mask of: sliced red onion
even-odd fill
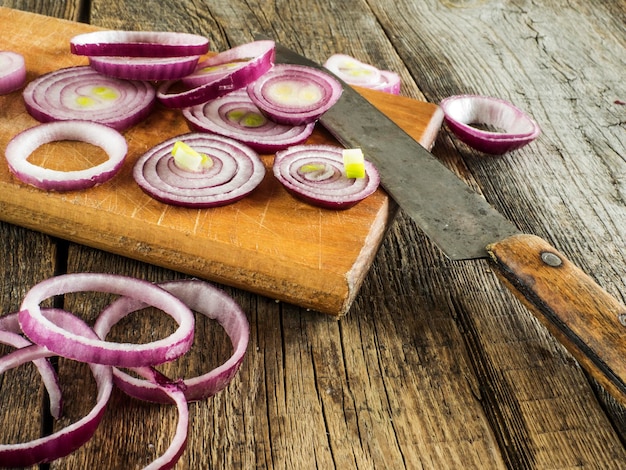
[[[264,40],[241,45],[219,54],[204,61],[197,66],[195,72],[181,81],[187,89],[170,93],[170,89],[179,82],[174,81],[164,82],[157,91],[157,98],[166,106],[173,108],[183,108],[201,104],[247,86],[264,74],[273,66],[275,54],[275,42]]]
[[[342,92],[341,84],[327,73],[311,67],[288,64],[277,64],[268,72],[247,87],[247,91],[255,105],[267,116],[276,122],[291,125],[299,125],[314,122],[338,100]]]
[[[28,84],[22,93],[27,111],[40,122],[63,120],[85,120],[98,122],[120,130],[124,130],[144,119],[151,111],[155,102],[155,90],[149,83],[142,81],[130,81],[105,76],[86,65],[61,69],[42,75]]]
[[[97,390],[96,403],[89,413],[77,421],[54,433],[28,442],[15,444],[0,444],[0,462],[7,467],[27,467],[40,463],[50,462],[67,455],[80,447],[92,437],[103,416],[113,388],[112,371],[110,366],[90,364],[89,366],[95,379]],[[62,324],[74,334],[86,338],[93,339],[97,338],[92,329],[78,318],[66,312],[56,309],[44,309],[47,320]],[[16,351],[21,353],[23,359],[30,361],[39,360],[55,354],[42,345],[30,345]]]
[[[297,126],[286,125],[277,123],[267,118],[254,104],[245,90],[237,90],[214,100],[182,110],[183,114],[192,129],[204,132],[211,132],[235,139],[246,144],[258,152],[263,153],[274,153],[290,146],[302,143],[310,136],[314,129],[314,122]]]
[[[137,183],[147,194],[164,203],[189,207],[204,208],[220,206],[232,203],[248,195],[261,183],[265,174],[265,168],[257,153],[249,147],[233,139],[217,135],[201,133],[191,133],[172,138],[151,149],[137,160],[133,170],[133,175]],[[210,157],[213,166],[200,172],[187,171],[177,166],[172,155],[172,150],[176,141],[182,141],[199,153]]]
[[[191,309],[216,321],[223,327],[231,340],[234,350],[230,358],[220,366],[200,376],[184,379],[180,384],[187,401],[198,401],[211,397],[228,385],[239,369],[245,355],[249,339],[249,324],[245,314],[234,300],[223,292],[210,284],[199,280],[181,280],[162,283],[158,285],[180,299]],[[143,400],[162,403],[166,403],[170,401],[156,380],[148,381],[136,378],[114,367],[114,380],[117,386],[131,396]],[[94,330],[100,338],[105,338],[113,324],[132,312],[144,308],[145,304],[129,297],[122,297],[110,304],[101,312],[94,326]]]
[[[73,37],[70,41],[70,49],[73,54],[89,56],[110,56],[159,57],[175,57],[205,54],[209,49],[209,39],[200,35],[176,32],[154,32],[111,30],[99,31],[81,34]]]
[[[534,140],[541,133],[538,125],[532,118],[509,102],[501,99],[476,95],[458,95],[446,98],[440,104],[443,111],[445,121],[452,132],[461,140],[473,148],[488,154],[499,155],[519,148]],[[492,131],[479,129],[471,124],[485,126],[496,129]]]
[[[364,160],[366,177],[362,178],[346,178],[343,161],[342,148],[328,145],[299,145],[276,153],[273,169],[276,177],[287,190],[297,197],[316,206],[332,209],[347,209],[371,194],[378,188],[380,181],[379,173],[371,162]]]
[[[23,300],[19,315],[20,326],[29,339],[64,357],[85,362],[123,367],[132,367],[159,364],[174,360],[188,351],[193,341],[194,327],[194,317],[190,309],[177,298],[154,284],[137,279],[110,274],[84,273],[62,275],[45,280],[30,289]],[[178,328],[166,338],[144,344],[114,343],[96,339],[87,338],[73,333],[54,323],[45,317],[39,305],[42,300],[53,296],[82,290],[111,293],[135,297],[148,305],[161,309],[177,322]]]
[[[334,54],[327,59],[324,66],[345,82],[351,85],[364,87],[397,95],[400,91],[401,81],[400,76],[394,72],[379,69],[371,65],[360,61],[348,55],[342,54]]]
[[[167,57],[165,58],[147,58],[129,57],[103,56],[101,57],[90,57],[89,61],[91,68],[105,75],[121,79],[158,81],[163,80],[174,80],[182,78],[190,74],[194,71],[200,56]]]
[[[0,51],[0,95],[7,94],[21,88],[25,82],[26,78],[26,67],[24,57],[18,53],[10,51]]]
[[[57,121],[43,124],[27,129],[11,139],[6,147],[5,154],[10,171],[19,179],[26,183],[45,190],[68,191],[89,188],[109,180],[120,170],[127,154],[127,144],[125,138],[117,131],[104,125],[92,122],[82,121]],[[61,140],[73,140],[85,142],[102,148],[109,157],[106,161],[87,169],[71,171],[60,171],[42,167],[29,162],[28,157],[43,144]]]

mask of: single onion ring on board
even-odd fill
[[[127,144],[125,138],[117,131],[105,125],[86,121],[58,121],[38,125],[21,132],[10,140],[5,150],[5,154],[10,171],[21,181],[44,190],[66,191],[89,188],[106,182],[119,172],[127,154]],[[60,171],[42,167],[29,162],[28,157],[38,148],[44,144],[61,140],[73,140],[85,142],[102,148],[109,155],[106,161],[87,169],[71,171]]]
[[[454,95],[441,101],[440,106],[444,114],[444,120],[452,132],[462,141],[471,147],[487,154],[498,155],[520,148],[537,138],[541,132],[539,126],[532,118],[509,102],[496,98],[477,95]],[[501,131],[481,130],[471,124],[481,124]]]
[[[172,80],[183,78],[193,72],[198,62],[200,56],[191,56],[156,58],[126,57],[108,56],[95,56],[89,58],[89,63],[91,68],[105,75],[121,79],[132,80],[147,80],[151,81]]]
[[[24,57],[18,53],[10,51],[0,51],[0,95],[7,94],[21,88],[25,82],[26,78],[26,67]]]

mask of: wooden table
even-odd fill
[[[224,287],[246,311],[251,325],[250,345],[243,367],[228,389],[208,401],[192,404],[187,449],[176,468],[361,468],[625,468],[626,410],[585,374],[573,358],[499,282],[485,262],[450,262],[401,211],[394,221],[348,314],[340,320],[235,288]],[[626,161],[625,116],[626,4],[623,0],[521,1],[470,0],[299,2],[208,1],[54,0],[44,1],[0,0],[3,6],[113,29],[189,31],[208,35],[215,51],[252,41],[254,33],[263,33],[319,61],[338,51],[402,74],[404,95],[435,103],[452,94],[475,93],[506,98],[532,114],[544,131],[535,143],[501,157],[488,157],[466,147],[442,128],[433,153],[523,230],[545,237],[622,302],[626,296]],[[0,222],[0,300],[3,312],[15,311],[26,291],[39,281],[59,273],[91,271],[117,273],[155,281],[180,278],[185,275]],[[141,468],[167,447],[177,418],[173,408],[136,402],[116,390],[94,439],[74,454],[50,464],[50,468]],[[34,438],[45,428],[65,426],[92,405],[88,370],[62,360],[58,362],[67,405],[66,416],[57,424],[39,418],[44,393],[34,369],[23,367],[0,378],[2,443]],[[199,339],[210,347],[177,367],[194,374],[208,367],[199,359],[209,354],[216,365],[228,352],[228,345],[218,329],[206,324]],[[95,293],[68,297],[62,307],[96,313],[104,301]]]

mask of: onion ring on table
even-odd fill
[[[440,106],[444,113],[444,119],[451,131],[462,141],[471,147],[488,154],[499,155],[522,147],[537,138],[541,132],[539,126],[532,118],[509,102],[501,99],[477,95],[454,95],[441,101]],[[470,124],[483,124],[503,131],[492,131],[479,129]]]
[[[40,122],[63,120],[83,120],[99,122],[119,130],[124,130],[141,121],[151,112],[155,102],[156,91],[148,82],[124,80],[106,76],[87,66],[75,66],[56,70],[43,75],[30,82],[23,91],[24,103],[29,114]]]
[[[182,280],[160,283],[159,286],[177,297],[193,310],[219,323],[230,338],[234,351],[228,360],[216,368],[200,376],[182,379],[182,389],[188,402],[203,400],[212,396],[226,387],[238,371],[244,358],[249,340],[249,325],[245,314],[236,302],[222,291],[208,283],[198,280]],[[114,367],[113,371],[115,384],[129,395],[142,400],[161,403],[166,403],[168,399],[161,388],[156,385],[154,380],[148,381],[136,378]],[[94,330],[99,337],[104,339],[114,324],[132,312],[144,308],[146,304],[130,297],[122,297],[110,304],[101,312],[94,325]]]
[[[291,125],[299,125],[313,122],[334,105],[341,95],[343,90],[341,84],[328,73],[311,67],[291,64],[276,64],[272,69],[247,87],[247,91],[254,104],[268,117],[276,122]]]
[[[19,314],[20,327],[30,340],[47,348],[51,351],[64,357],[85,362],[124,367],[136,367],[159,364],[174,360],[188,351],[193,341],[194,331],[194,316],[190,309],[176,297],[152,283],[120,275],[96,273],[81,273],[60,275],[43,281],[31,288],[23,299]],[[93,339],[74,334],[48,320],[44,315],[39,305],[41,301],[52,296],[81,291],[85,290],[131,296],[163,311],[174,319],[178,325],[177,329],[167,337],[149,343],[139,344],[107,342],[99,339]]]
[[[20,88],[24,85],[26,78],[26,67],[24,57],[18,53],[10,51],[0,51],[0,95],[7,94]]]
[[[89,413],[77,421],[62,429],[49,435],[28,442],[15,444],[0,444],[0,461],[4,467],[26,467],[40,463],[49,462],[68,455],[89,440],[95,432],[103,416],[113,388],[112,367],[94,364],[89,364],[97,387],[96,403]],[[97,337],[91,328],[78,318],[62,310],[54,309],[44,309],[46,316],[56,322],[63,322],[66,328],[71,329],[72,333],[92,340]],[[8,355],[20,355],[21,363],[43,359],[55,354],[42,345],[34,344],[12,352]],[[0,363],[8,359],[1,357]]]
[[[183,108],[182,113],[193,130],[214,133],[235,139],[246,144],[258,152],[263,153],[273,153],[293,145],[302,143],[310,136],[314,129],[315,122],[296,126],[280,124],[266,118],[252,101],[245,90],[237,90],[214,100],[188,108]]]
[[[125,138],[117,131],[105,125],[86,121],[58,121],[38,125],[21,132],[10,140],[5,150],[5,154],[10,171],[21,181],[44,190],[68,191],[88,188],[106,182],[118,173],[124,162],[127,152],[127,144]],[[71,171],[60,171],[42,167],[29,162],[28,158],[36,149],[45,144],[62,140],[75,140],[85,142],[100,147],[107,153],[108,157],[106,161],[87,169]]]
[[[142,190],[157,200],[168,204],[198,208],[216,207],[232,203],[241,199],[253,191],[261,182],[265,175],[265,168],[257,153],[249,147],[233,139],[217,135],[202,133],[190,133],[172,138],[154,147],[138,159],[133,169],[133,177]],[[199,153],[207,155],[213,163],[211,167],[200,172],[187,171],[176,166],[172,152],[176,141],[182,141]]]
[[[170,89],[179,82],[171,80],[160,85],[157,91],[157,99],[166,106],[172,108],[183,108],[201,104],[247,86],[252,83],[273,67],[275,52],[275,41],[261,40],[239,46],[223,52],[198,64],[195,72],[179,81],[186,88],[182,91],[170,93]]]
[[[365,171],[365,178],[346,178],[343,159],[343,148],[329,145],[298,145],[276,153],[273,169],[275,176],[286,189],[295,196],[311,204],[328,209],[346,209],[351,207],[374,192],[378,188],[380,181],[379,173],[373,164],[366,160],[364,161]]]
[[[70,39],[70,49],[72,53],[77,55],[94,56],[174,57],[206,54],[209,49],[209,41],[206,37],[195,34],[176,32],[132,31],[116,30],[104,30],[76,35]]]
[[[327,59],[323,66],[328,69],[345,82],[351,85],[359,86],[398,95],[400,91],[401,81],[399,74],[386,70],[380,70],[372,65],[360,61],[355,58],[345,54],[334,54]]]
[[[194,71],[200,56],[192,56],[157,58],[149,58],[127,57],[95,56],[89,58],[90,67],[102,74],[120,79],[133,80],[146,80],[150,81],[171,80],[179,79],[188,75]]]

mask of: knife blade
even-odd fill
[[[590,277],[546,241],[534,235],[523,233],[428,151],[352,88],[336,77],[343,85],[344,90],[338,102],[320,118],[320,122],[344,147],[359,147],[380,172],[382,186],[406,214],[412,218],[429,238],[452,260],[487,258],[502,281],[570,352],[584,369],[619,401],[626,405],[626,307],[603,289]],[[319,64],[276,43],[276,62],[310,66],[332,73]]]

